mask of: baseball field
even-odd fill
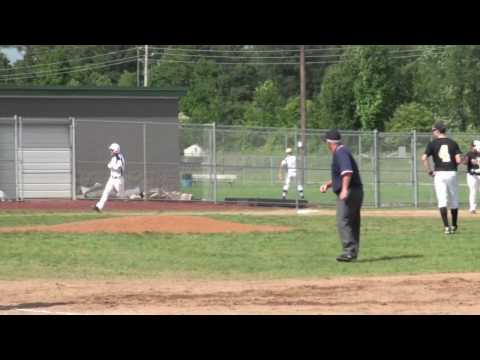
[[[111,202],[107,211],[101,214],[90,212],[92,202],[33,201],[24,203],[1,203],[0,209],[0,314],[342,314],[480,314],[480,265],[479,216],[461,212],[459,232],[454,235],[445,235],[436,210],[364,210],[360,258],[356,263],[336,263],[335,258],[341,250],[336,230],[334,211],[330,209],[290,210],[273,210],[223,205],[122,202]]]

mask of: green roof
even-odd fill
[[[99,87],[86,88],[82,87],[4,87],[0,86],[0,96],[68,96],[110,96],[129,97],[133,96],[138,97],[172,97],[177,98],[186,95],[186,88],[136,88],[114,87],[103,88]]]

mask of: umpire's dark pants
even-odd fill
[[[361,219],[361,209],[363,202],[363,197],[364,195],[362,187],[352,187],[349,191],[348,199],[342,200],[337,196],[337,227],[343,249],[343,253],[357,257],[359,252]]]

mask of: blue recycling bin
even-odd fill
[[[187,188],[191,188],[193,183],[192,175],[190,174],[185,174],[182,176],[181,183],[182,187]]]

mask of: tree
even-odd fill
[[[311,119],[309,121],[312,127],[326,129],[332,128],[347,129],[352,129],[356,130],[361,128],[360,118],[356,112],[356,106],[355,95],[353,89],[357,71],[355,62],[348,62],[331,66],[327,71],[322,85],[320,94],[314,99]]]
[[[434,116],[432,111],[424,105],[413,102],[412,103],[404,104],[399,106],[390,120],[387,125],[387,130],[393,132],[407,131],[416,130],[420,132],[430,132],[432,124],[434,123]]]
[[[136,87],[137,85],[137,77],[136,73],[132,72],[124,71],[120,77],[118,82],[118,86],[123,87]]]
[[[20,84],[51,85],[62,85],[71,84],[69,80],[74,79],[81,85],[95,85],[95,81],[92,82],[92,72],[101,73],[113,83],[117,83],[123,71],[136,71],[136,62],[132,61],[136,54],[135,48],[130,45],[51,45],[44,46],[40,45],[26,45],[21,47],[25,54],[23,59],[16,62],[14,66],[15,70],[16,82]],[[104,79],[101,84],[109,83]],[[122,61],[126,63],[117,63]]]
[[[398,67],[395,66],[390,59],[390,49],[386,46],[364,46],[348,51],[351,55],[351,60],[355,61],[358,67],[358,72],[354,84],[354,90],[356,106],[356,111],[362,124],[362,129],[367,130],[376,129],[383,130],[386,122],[391,116],[399,102],[397,96],[397,86],[396,81],[398,77]]]
[[[256,88],[253,101],[250,103],[245,112],[245,118],[244,123],[249,126],[272,127],[280,126],[282,122],[280,115],[280,110],[283,105],[283,101],[278,87],[272,80],[268,80]]]
[[[196,123],[221,123],[222,119],[222,114],[221,103],[219,94],[218,79],[218,65],[210,61],[202,60],[195,66],[192,76],[191,83],[186,96],[181,99],[180,104],[181,111]]]
[[[7,79],[6,80],[6,75],[10,74],[12,68],[9,61],[7,57],[4,53],[0,52],[0,81],[1,83],[5,83]]]
[[[299,96],[296,96],[289,98],[285,105],[281,110],[280,117],[281,121],[280,122],[280,126],[290,128],[294,127],[299,127],[300,119],[300,100]],[[312,100],[306,100],[305,106],[307,114],[312,112]]]

